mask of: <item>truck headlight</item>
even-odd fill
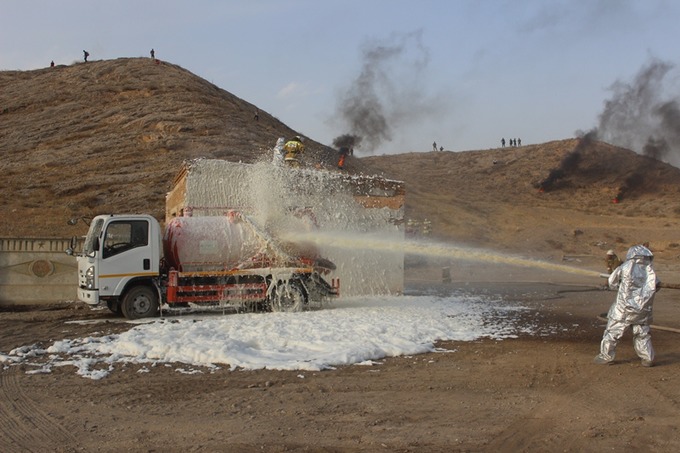
[[[94,266],[88,268],[85,274],[85,287],[89,290],[93,290],[95,285],[94,284],[95,279],[94,278]]]

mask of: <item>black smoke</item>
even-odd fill
[[[625,179],[623,184],[619,187],[616,194],[612,200],[612,202],[617,203],[621,201],[631,192],[638,190],[645,182],[644,171],[638,169],[634,171],[627,175]]]
[[[559,166],[551,170],[546,178],[538,184],[538,189],[543,192],[552,190],[560,180],[577,171],[583,152],[597,137],[597,132],[594,130],[584,134],[580,137],[576,147],[564,156]]]
[[[428,119],[434,119],[437,112],[441,110],[441,100],[425,95],[421,80],[429,65],[429,53],[422,43],[422,30],[404,34],[395,34],[385,40],[368,43],[363,47],[360,73],[347,89],[339,96],[336,117],[348,132],[340,137],[350,136],[357,138],[354,147],[370,154],[382,144],[394,140],[395,129],[399,135],[407,125]]]
[[[605,102],[603,111],[600,116],[597,131],[599,138],[609,143],[630,149],[638,153],[664,161],[676,166],[680,166],[680,97],[675,87],[668,80],[674,68],[673,64],[655,59],[641,69],[632,82],[617,81],[611,87],[612,97]]]
[[[623,183],[618,189],[616,194],[612,201],[616,203],[620,202],[625,198],[629,198],[632,193],[640,193],[644,190],[644,186],[654,182],[645,175],[649,175],[652,170],[654,160],[660,160],[664,156],[668,156],[670,148],[665,139],[655,139],[650,136],[643,148],[643,155],[651,158],[639,162],[637,168],[628,173]]]
[[[664,138],[656,139],[650,136],[643,148],[643,155],[653,158],[657,160],[662,160],[670,151],[670,147]]]
[[[356,135],[348,134],[344,134],[337,137],[333,140],[333,146],[338,149],[342,148],[346,148],[351,149],[360,147],[362,138]]]

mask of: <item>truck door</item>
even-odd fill
[[[111,220],[103,233],[100,246],[101,252],[101,259],[99,273],[99,285],[100,295],[118,295],[125,283],[132,278],[142,276],[156,275],[158,271],[157,265],[153,259],[152,246],[149,240],[150,233],[148,220],[143,219]]]

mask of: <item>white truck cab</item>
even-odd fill
[[[162,235],[159,223],[155,218],[149,215],[100,215],[92,219],[83,247],[82,253],[77,256],[78,268],[78,299],[90,305],[97,305],[104,301],[113,312],[119,312],[133,309],[143,315],[147,309],[156,312],[159,306],[158,282],[159,268],[162,255]],[[130,300],[128,304],[122,304],[132,294],[134,300]]]
[[[203,308],[223,309],[229,307],[244,310],[299,311],[306,308],[310,300],[319,304],[329,297],[337,297],[339,293],[339,279],[329,284],[320,275],[336,268],[330,261],[317,257],[292,256],[276,246],[271,238],[247,218],[235,213],[227,216],[174,218],[169,224],[164,238],[158,221],[150,215],[100,215],[92,219],[81,253],[77,255],[78,267],[78,299],[92,306],[105,302],[110,310],[129,319],[147,318],[157,315],[161,307],[184,309],[194,305]],[[257,242],[255,247],[244,246],[244,237]],[[164,244],[167,255],[163,256]]]

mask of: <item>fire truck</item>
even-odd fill
[[[75,254],[75,240],[67,253],[76,255],[78,266],[78,299],[92,306],[104,304],[113,312],[134,319],[157,316],[162,310],[202,308],[209,309],[232,308],[238,310],[300,311],[314,303],[321,303],[339,294],[339,280],[333,279],[330,284],[322,277],[335,268],[334,264],[309,250],[297,251],[294,244],[280,244],[254,221],[240,211],[228,211],[224,215],[200,217],[176,217],[169,221],[163,230],[156,219],[149,215],[99,215],[93,218],[80,252]]]

